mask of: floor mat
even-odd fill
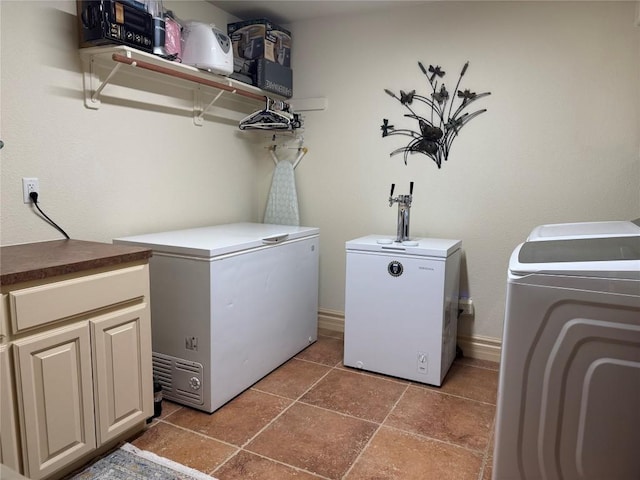
[[[81,472],[69,478],[69,480],[216,480],[215,478],[147,451],[141,450],[130,444],[126,443],[122,447],[94,463]]]

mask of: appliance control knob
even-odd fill
[[[192,377],[190,380],[190,387],[194,390],[199,390],[201,384],[200,380],[196,377]]]

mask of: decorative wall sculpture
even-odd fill
[[[466,111],[470,104],[490,94],[490,92],[477,94],[468,89],[459,90],[460,84],[469,66],[467,61],[462,69],[455,88],[452,99],[443,81],[439,84],[446,72],[440,67],[431,65],[426,70],[421,61],[417,63],[427,79],[432,91],[428,96],[417,95],[415,91],[405,92],[401,90],[399,96],[388,89],[384,90],[388,95],[397,100],[410,112],[404,116],[418,121],[418,130],[404,129],[397,129],[389,123],[389,119],[383,119],[382,132],[382,137],[397,135],[409,136],[411,139],[407,146],[394,150],[389,156],[404,152],[404,163],[407,164],[407,158],[410,153],[421,153],[431,158],[440,169],[442,162],[447,160],[453,141],[457,136],[464,125],[487,109],[481,109],[471,113]],[[423,117],[416,112],[414,102],[419,102],[427,105],[427,114]],[[459,99],[459,104],[454,110],[454,104]]]

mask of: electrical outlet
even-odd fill
[[[39,189],[39,183],[38,178],[32,178],[34,177],[26,178],[22,177],[23,193],[23,201],[26,205],[32,202],[32,201],[29,195],[33,192],[40,194]]]
[[[474,314],[474,307],[473,302],[471,298],[459,298],[459,309],[462,310],[462,315],[468,315],[473,316]]]

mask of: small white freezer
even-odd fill
[[[154,373],[162,384],[164,398],[208,412],[214,411],[283,363],[317,340],[319,228],[251,223],[238,223],[149,234],[115,239],[114,243],[143,246],[153,250],[150,264],[152,334]]]
[[[344,365],[434,385],[440,386],[456,355],[457,319],[460,265],[462,241],[449,239],[421,238],[398,243],[384,235],[370,235],[346,242],[345,334],[344,347]]]

